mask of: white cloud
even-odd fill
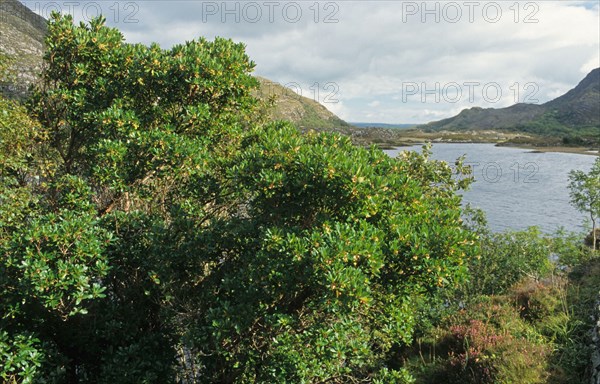
[[[322,103],[329,92],[324,86],[334,84],[338,102],[323,104],[346,120],[406,123],[424,122],[452,116],[465,107],[505,107],[536,91],[530,98],[545,102],[571,89],[592,69],[600,66],[600,7],[597,1],[490,2],[350,1],[293,2],[233,1],[165,1],[96,2],[107,16],[109,24],[121,29],[129,42],[157,42],[166,47],[200,36],[225,36],[245,43],[250,56],[257,64],[257,73],[280,83],[298,82],[304,95],[314,95],[314,89],[321,88],[317,97]],[[488,84],[497,84],[502,92],[497,101],[482,92],[495,89]],[[25,1],[26,5],[43,11],[45,1]],[[81,20],[86,0],[75,13]],[[457,100],[454,85],[458,83],[462,97]],[[437,88],[439,97],[425,92]],[[124,23],[126,16],[139,22]],[[410,91],[416,83],[419,92]],[[136,8],[124,8],[128,3]]]

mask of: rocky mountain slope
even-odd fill
[[[0,0],[0,52],[11,58],[10,82],[0,83],[0,92],[10,97],[20,97],[25,94],[29,85],[37,79],[37,74],[41,71],[42,59],[44,48],[44,37],[46,33],[46,20],[34,13],[17,0]]]

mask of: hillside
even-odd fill
[[[544,111],[542,106],[530,104],[517,104],[510,107],[499,109],[475,107],[461,111],[457,116],[430,123],[419,128],[426,130],[431,130],[435,131],[444,130],[454,131],[467,130],[473,130],[510,129],[525,121],[530,121],[543,115]]]
[[[476,107],[463,110],[456,116],[417,127],[426,132],[453,131],[502,130],[517,132],[522,132],[545,136],[560,137],[565,144],[595,145],[600,141],[600,67],[592,71],[574,88],[562,96],[541,105],[527,104],[516,104],[510,107],[497,109]]]
[[[264,100],[274,97],[274,108],[270,110],[270,118],[277,120],[287,120],[293,122],[302,130],[336,131],[342,133],[346,133],[350,125],[328,110],[321,104],[307,97],[301,96],[293,91],[277,83],[265,78],[256,76],[260,83],[260,88],[257,93],[257,97]]]

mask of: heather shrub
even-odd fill
[[[546,363],[551,351],[541,335],[530,325],[520,318],[517,310],[509,303],[500,303],[499,297],[484,300],[465,309],[446,319],[444,328],[445,336],[438,346],[440,351],[446,351],[446,356],[440,356],[435,363],[434,373],[429,376],[430,382],[486,384],[499,383],[513,383],[532,384],[545,382],[546,374]]]

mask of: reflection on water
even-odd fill
[[[586,216],[573,208],[569,203],[568,176],[569,171],[577,169],[589,172],[596,156],[564,153],[536,153],[523,149],[503,147],[497,147],[492,144],[444,144],[433,144],[433,159],[446,161],[451,165],[460,155],[466,155],[466,164],[472,166],[474,175],[476,181],[464,195],[464,202],[480,208],[486,212],[490,228],[495,231],[501,231],[509,229],[524,229],[530,226],[538,226],[544,232],[551,233],[561,226],[568,230],[582,231]],[[393,157],[405,150],[420,150],[420,146],[413,146],[384,151]]]

